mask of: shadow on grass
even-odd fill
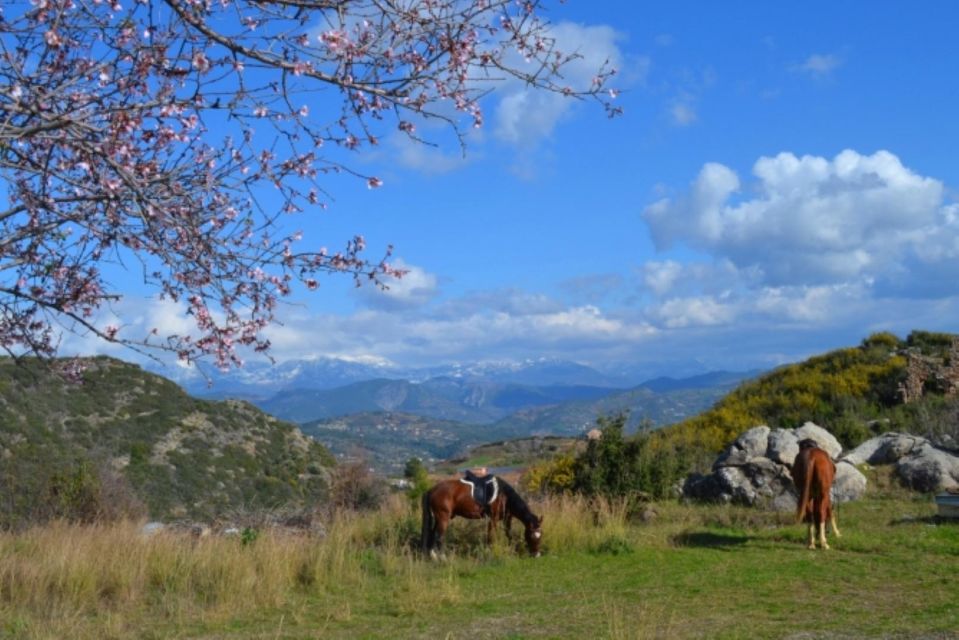
[[[681,533],[671,538],[671,542],[677,546],[712,548],[725,550],[741,546],[750,540],[750,537],[745,535],[711,532],[694,531]]]
[[[905,516],[889,521],[890,526],[906,525],[911,524],[942,525],[959,525],[959,519],[951,518],[947,518],[937,515],[930,516]]]

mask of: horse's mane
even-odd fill
[[[515,489],[501,477],[497,476],[497,480],[500,486],[500,489],[506,497],[508,511],[518,518],[526,524],[536,520],[536,516],[532,512],[527,504]]]

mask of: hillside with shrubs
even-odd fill
[[[705,472],[717,454],[746,429],[763,424],[773,428],[795,428],[810,420],[828,429],[847,450],[878,434],[893,431],[917,434],[951,446],[959,440],[959,335],[914,331],[903,340],[888,332],[871,335],[857,347],[844,348],[776,369],[737,388],[705,412],[663,429],[625,436],[625,416],[605,416],[596,421],[603,438],[592,440],[581,454],[568,453],[529,468],[525,482],[528,489],[549,492],[577,491],[588,494],[619,495],[637,492],[657,497],[669,496],[679,479],[694,471]]]
[[[241,401],[212,402],[192,398],[173,382],[116,359],[99,357],[84,360],[80,381],[68,380],[55,369],[64,362],[44,363],[33,360],[0,359],[0,528],[13,528],[58,517],[87,522],[123,516],[212,519],[229,512],[310,504],[327,499],[334,460],[323,446],[304,436],[295,425],[282,422]]]

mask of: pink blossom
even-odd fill
[[[193,67],[202,73],[207,72],[211,67],[211,63],[203,51],[198,51],[193,54],[192,63]]]
[[[241,365],[240,349],[270,350],[263,332],[273,324],[281,296],[291,295],[293,278],[314,291],[320,272],[346,272],[358,283],[403,275],[386,261],[363,258],[366,241],[357,235],[340,251],[296,252],[292,246],[302,235],[286,233],[279,213],[295,215],[313,205],[327,209],[327,175],[362,175],[318,150],[328,141],[355,152],[379,144],[378,135],[394,126],[415,140],[417,118],[447,123],[460,135],[460,119],[448,113],[451,104],[475,127],[484,124],[478,100],[487,87],[471,82],[477,70],[496,68],[541,90],[596,100],[613,116],[621,111],[608,103],[619,94],[604,87],[615,70],[600,68],[590,89],[578,92],[561,86],[563,65],[576,58],[551,50],[549,27],[538,19],[536,0],[408,0],[402,3],[337,3],[339,14],[308,3],[219,0],[172,0],[159,4],[143,0],[34,0],[3,5],[4,69],[7,84],[0,93],[13,117],[0,118],[0,139],[9,141],[11,153],[1,171],[7,200],[20,213],[0,219],[0,272],[8,275],[1,294],[0,344],[8,351],[54,356],[60,329],[53,330],[59,314],[105,340],[166,350],[189,362],[207,359],[222,367]],[[124,294],[99,271],[102,261],[116,259],[118,249],[148,268],[144,278],[163,299],[188,307],[192,332],[136,337],[101,319],[101,309]],[[369,190],[383,186],[380,177],[361,177]],[[38,114],[56,127],[36,127],[31,119]],[[314,39],[302,31],[328,24]],[[521,61],[535,61],[535,78]],[[324,107],[310,110],[319,95]],[[259,132],[248,125],[256,117]]]

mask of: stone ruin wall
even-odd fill
[[[907,353],[907,373],[906,380],[899,385],[899,394],[903,403],[908,403],[920,399],[923,395],[927,382],[934,381],[942,390],[947,397],[959,395],[959,338],[952,340],[947,360],[922,355],[912,351]]]

